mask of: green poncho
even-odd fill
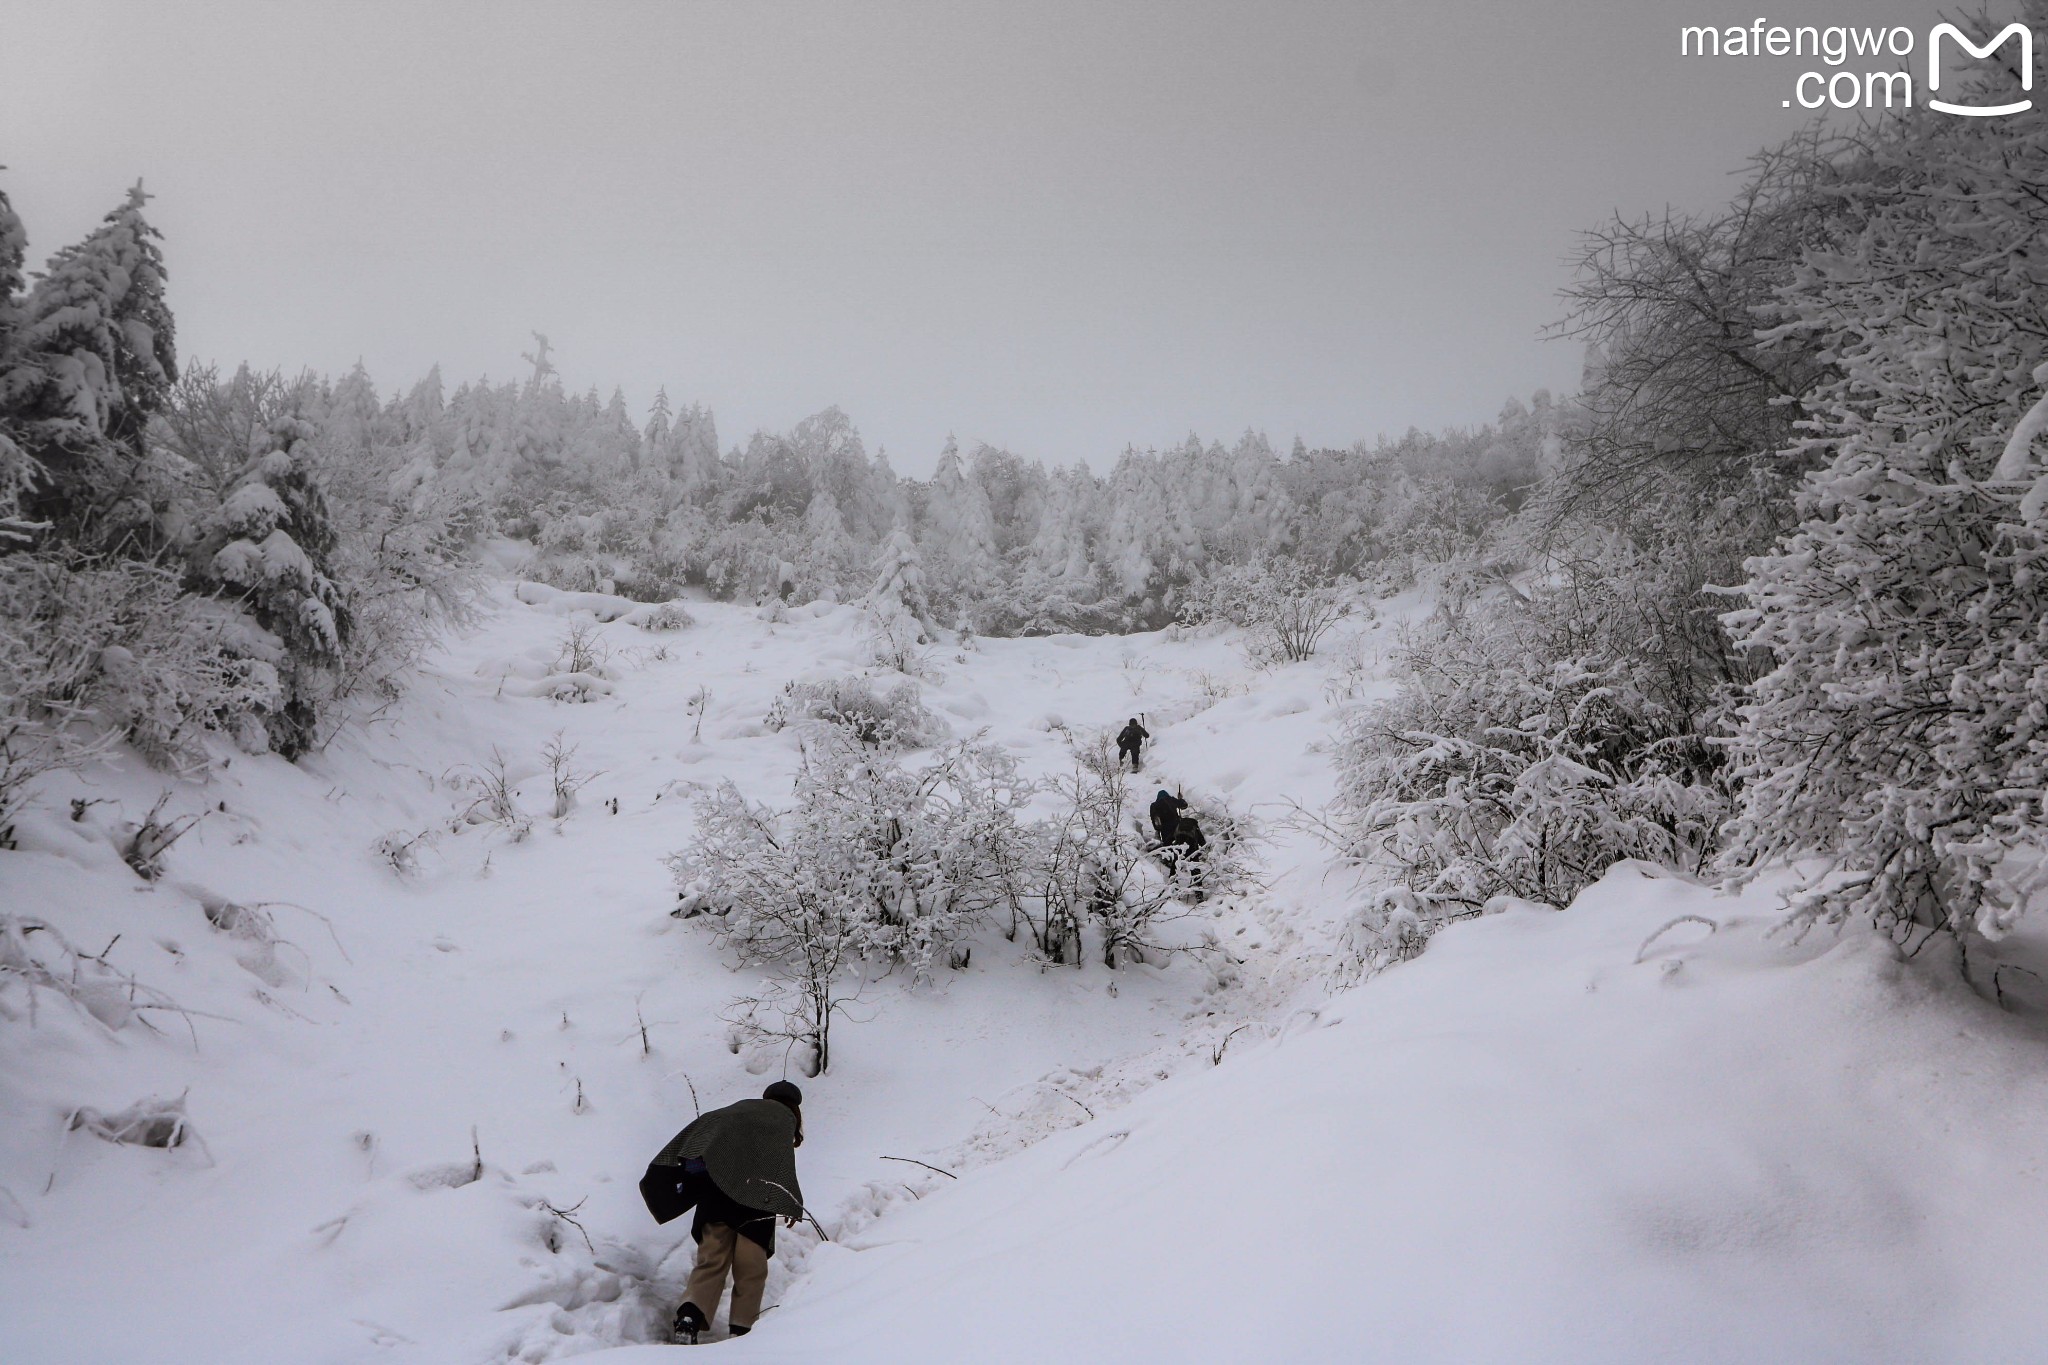
[[[750,1098],[701,1115],[678,1134],[654,1159],[654,1165],[680,1167],[687,1158],[702,1159],[714,1184],[736,1204],[790,1218],[802,1216],[803,1203],[794,1163],[795,1114],[781,1102]]]

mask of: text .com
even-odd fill
[[[1790,26],[1775,24],[1761,17],[1746,27],[1681,26],[1681,55],[1705,57],[1810,57],[1835,70],[1806,70],[1794,80],[1793,96],[1781,102],[1788,108],[1795,103],[1806,109],[1907,108],[1917,104],[1913,57],[1919,45],[1914,31],[1905,27]],[[1931,29],[1924,47],[1926,108],[1960,116],[1981,117],[2015,114],[2031,109],[2031,98],[1997,105],[1955,103],[1940,98],[1946,61],[1952,92],[1970,61],[1993,60],[2008,43],[2017,40],[2017,69],[2022,90],[2031,91],[2033,78],[2033,34],[2024,24],[2013,22],[1982,44],[1953,24],[1944,22]],[[1854,58],[1886,63],[1889,69],[1842,70]]]

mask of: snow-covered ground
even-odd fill
[[[2018,1360],[2048,1354],[2048,1200],[2039,1157],[2048,1075],[2040,1013],[1983,1002],[1932,952],[1910,963],[1872,937],[1774,939],[1768,887],[1735,900],[1624,866],[1564,913],[1524,907],[1446,930],[1422,957],[1331,998],[1327,953],[1358,885],[1281,819],[1287,800],[1326,801],[1337,711],[1385,688],[1368,673],[1333,687],[1334,661],[1255,673],[1227,637],[997,640],[939,653],[924,698],[962,736],[984,729],[1042,776],[1067,765],[1066,733],[1146,715],[1155,774],[1263,821],[1256,888],[1203,907],[1175,930],[1222,946],[1149,966],[1043,969],[994,933],[930,989],[876,981],[835,1037],[832,1071],[806,1081],[805,1195],[833,1240],[783,1233],[760,1329],[715,1348],[752,1360]],[[621,1346],[607,1361],[676,1359],[657,1339],[688,1270],[687,1224],[654,1227],[634,1188],[646,1160],[696,1110],[758,1093],[780,1058],[730,1047],[720,1008],[751,985],[696,923],[676,919],[664,856],[688,842],[692,792],[725,777],[764,801],[787,794],[799,741],[761,723],[783,682],[858,670],[863,648],[852,608],[800,608],[778,623],[738,607],[690,603],[697,624],[672,635],[601,625],[612,678],[580,705],[540,696],[577,601],[505,590],[485,627],[453,645],[412,695],[301,765],[237,756],[202,787],[122,762],[63,781],[0,860],[0,900],[182,1007],[126,1018],[111,994],[89,1015],[48,991],[1,993],[0,1282],[0,1358],[13,1362],[529,1362]],[[166,1151],[66,1131],[74,1112],[182,1096],[195,1140]],[[119,859],[120,832],[169,788],[168,814],[206,814],[147,885]],[[447,832],[495,750],[536,823],[521,841],[488,824]],[[542,750],[559,731],[590,781],[564,820],[549,817]],[[431,829],[405,872],[377,849]]]

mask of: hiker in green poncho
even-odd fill
[[[714,1317],[730,1270],[733,1283],[728,1329],[734,1337],[748,1333],[759,1315],[778,1216],[791,1226],[805,1212],[795,1170],[794,1149],[802,1144],[801,1091],[789,1081],[776,1081],[756,1100],[744,1100],[701,1115],[684,1129],[653,1159],[639,1185],[644,1201],[659,1224],[695,1209],[691,1231],[698,1244],[698,1256],[673,1324],[676,1341],[694,1345]]]

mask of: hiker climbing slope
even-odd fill
[[[1158,846],[1165,846],[1175,842],[1176,828],[1182,814],[1188,807],[1188,802],[1161,788],[1149,807],[1149,816]]]
[[[1183,874],[1195,900],[1201,901],[1205,894],[1203,883],[1205,853],[1208,841],[1197,819],[1191,814],[1182,813],[1178,819],[1167,851],[1170,856],[1169,865],[1177,875]]]
[[[767,1087],[761,1099],[742,1101],[702,1114],[672,1139],[652,1161],[640,1183],[643,1198],[658,1223],[665,1223],[695,1208],[691,1231],[699,1253],[674,1323],[675,1340],[693,1345],[715,1316],[729,1270],[733,1282],[729,1329],[734,1336],[746,1334],[759,1316],[778,1215],[791,1226],[804,1212],[793,1152],[802,1143],[801,1092],[792,1082],[777,1081]]]
[[[1151,734],[1142,726],[1137,718],[1133,716],[1117,736],[1118,755],[1120,764],[1127,756],[1133,772],[1141,771],[1142,763],[1142,745]]]

